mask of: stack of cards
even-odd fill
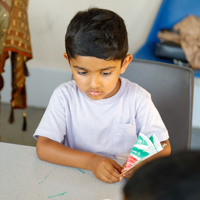
[[[162,150],[163,150],[163,148],[160,143],[160,142],[154,133],[150,138],[149,138],[143,134],[141,133],[140,133],[137,140],[136,144],[134,145],[128,158],[127,164],[126,165],[124,169],[126,171],[130,170],[132,168],[142,161],[155,154]]]

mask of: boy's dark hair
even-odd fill
[[[126,200],[173,200],[200,200],[200,151],[189,151],[187,152],[182,152],[177,154],[173,154],[170,156],[157,159],[148,163],[136,171],[128,181],[123,189],[124,195]]]
[[[65,37],[65,46],[67,55],[69,59],[74,58],[78,55],[83,56],[90,56],[95,57],[106,60],[123,60],[126,56],[128,49],[128,42],[126,26],[125,26],[124,21],[120,16],[113,12],[109,10],[96,8],[92,8],[85,11],[81,11],[76,14],[72,19],[67,29]]]

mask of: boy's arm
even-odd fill
[[[146,163],[157,158],[165,156],[169,156],[171,153],[171,146],[169,140],[168,140],[161,142],[161,145],[166,144],[166,145],[163,150],[146,159],[134,167],[130,170],[124,173],[123,175],[125,179],[126,178],[127,179],[131,177],[131,176],[135,171]],[[123,167],[125,167],[126,163],[125,163]],[[122,172],[123,173],[123,169]]]
[[[97,178],[105,182],[111,183],[120,181],[121,180],[120,176],[121,170],[122,169],[120,165],[112,159],[92,153],[88,152],[81,151],[69,148],[57,142],[45,137],[39,136],[37,141],[37,145],[36,148],[38,157],[42,160],[53,163],[67,166],[80,168],[88,170],[91,170]]]

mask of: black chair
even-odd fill
[[[170,64],[153,61],[138,60],[136,59],[131,62],[128,67],[126,71],[122,76],[128,79],[133,82],[137,83],[151,93],[152,99],[162,118],[169,132],[172,153],[184,150],[190,150],[191,143],[192,125],[193,94],[194,80],[194,73],[192,69]]]

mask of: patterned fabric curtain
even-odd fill
[[[14,122],[14,114],[13,109],[24,109],[27,107],[25,82],[26,80],[25,76],[28,76],[28,72],[26,64],[27,61],[32,58],[32,52],[30,39],[30,35],[28,23],[27,9],[28,5],[28,0],[0,0],[0,44],[0,90],[4,89],[3,88],[3,79],[1,75],[4,71],[4,67],[6,59],[10,56],[11,60],[12,74],[12,86],[11,109],[11,114],[9,120],[10,124]],[[23,126],[23,130],[26,130],[26,114],[27,113],[23,112],[24,122]]]

